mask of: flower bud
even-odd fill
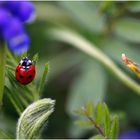
[[[42,99],[35,102],[28,106],[24,111],[20,117],[20,118],[17,125],[17,131],[16,136],[17,134],[17,139],[35,139],[39,138],[41,129],[42,129],[48,120],[49,116],[51,115],[54,110],[54,107],[55,101],[47,98],[46,99]]]

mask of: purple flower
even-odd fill
[[[30,40],[29,37],[24,28],[24,23],[29,21],[34,15],[35,10],[33,5],[31,2],[25,1],[1,1],[0,4],[0,38],[5,41],[6,41],[9,49],[14,52],[20,54],[28,50],[30,44]]]
[[[2,8],[0,8],[0,28],[1,30],[6,28],[10,22],[11,18],[11,17],[8,12],[8,11]]]
[[[9,49],[12,50],[17,53],[20,54],[27,51],[29,47],[29,45],[28,45],[30,42],[30,40],[27,34],[28,33],[23,33],[25,32],[22,33],[12,37],[8,42]]]
[[[8,2],[7,3],[7,7],[11,12],[13,15],[17,17],[20,21],[25,22],[30,21],[35,14],[34,15],[35,9],[32,3],[31,2],[23,1],[10,1]]]
[[[24,27],[22,23],[22,22],[17,19],[13,17],[10,21],[10,24],[8,24],[7,28],[4,29],[3,34],[4,38],[7,40],[8,40],[14,37],[15,36],[16,36],[24,32]]]
[[[140,130],[131,130],[127,131],[121,134],[118,139],[140,139]]]

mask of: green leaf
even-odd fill
[[[27,52],[23,52],[25,53],[22,53],[21,58],[26,57],[27,57]]]
[[[119,116],[114,116],[114,118],[113,118],[111,127],[110,136],[109,138],[112,139],[116,139],[118,135],[119,124],[118,117]]]
[[[4,90],[5,78],[5,72],[6,58],[6,45],[1,42],[0,43],[1,43],[0,50],[0,76],[1,74],[0,79],[0,107],[2,104]]]
[[[88,116],[92,116],[93,114],[93,102],[89,101],[86,103],[86,104],[85,108],[88,115]]]
[[[73,2],[65,1],[67,2],[62,1],[64,2],[59,2],[60,5],[64,8],[67,13],[69,13],[70,17],[72,17],[73,18],[75,22],[77,22],[79,26],[86,28],[87,30],[91,32],[91,31],[100,32],[104,30],[105,24],[105,17],[103,16],[99,13],[98,12],[97,7],[99,3],[94,2],[94,5],[90,5],[93,3],[87,2]]]
[[[59,6],[52,3],[46,3],[48,4],[40,3],[35,3],[36,5],[36,12],[38,16],[38,20],[43,21],[45,21],[53,23],[62,24],[66,23],[68,25],[70,22],[71,24],[71,21],[67,14],[66,14],[65,10],[60,7]]]
[[[55,77],[59,75],[61,73],[67,70],[77,66],[78,65],[82,62],[84,58],[83,57],[82,53],[80,52],[64,51],[66,52],[61,52],[59,55],[55,56],[55,58],[50,61],[51,72],[50,70],[49,75],[49,80],[50,80]],[[73,55],[73,57],[72,57],[74,61],[70,61],[71,59],[71,52]],[[38,67],[41,68],[40,64]],[[41,69],[38,70],[41,71]],[[40,63],[39,61],[38,64]]]
[[[91,139],[104,139],[104,137],[100,135],[96,135],[90,138]]]
[[[15,65],[16,67],[19,61],[16,60],[13,55],[10,51],[11,50],[7,49],[7,64],[9,61],[9,64],[15,67]],[[18,58],[21,59],[21,58],[22,57]]]
[[[17,130],[16,135],[17,139],[32,139],[39,138],[40,135],[40,131],[44,126],[48,120],[49,117],[52,113],[54,109],[54,107],[55,101],[50,99],[42,99],[33,103],[27,107],[20,117],[20,118],[17,125]]]
[[[93,60],[86,58],[86,62],[81,64],[82,72],[81,70],[81,75],[78,75],[80,76],[74,79],[76,79],[72,84],[70,88],[69,93],[67,105],[67,111],[69,114],[69,115],[73,117],[75,115],[74,111],[75,109],[83,107],[86,102],[89,101],[94,102],[92,103],[96,104],[103,99],[105,91],[107,81],[106,80],[106,76],[101,66]],[[75,137],[86,132],[86,130],[84,129],[80,129],[77,133],[73,130],[77,129],[76,125],[72,125],[70,131],[71,129],[71,136]]]
[[[3,108],[1,109],[0,118],[0,131],[1,131],[0,135],[0,139],[5,139],[3,138],[8,139],[12,139],[16,137],[15,136],[14,137],[16,128],[17,119],[15,119],[15,118],[9,110],[8,114],[6,113],[5,112],[5,108]],[[5,95],[7,94],[4,94],[4,104],[5,102]],[[8,104],[5,105],[9,108],[7,109],[11,109],[12,108],[8,107]],[[7,134],[7,138],[6,137]]]
[[[76,113],[76,114],[81,116],[82,115],[86,115],[85,111],[81,109],[77,110],[75,110],[74,113]]]
[[[121,19],[116,23],[115,28],[115,30],[114,28],[116,34],[123,39],[127,40],[127,41],[140,43],[140,20],[135,19],[131,18],[125,18]]]
[[[67,110],[70,115],[74,115],[74,112],[75,108],[81,108],[87,101],[91,101],[91,102],[95,103],[95,104],[103,99],[106,86],[106,77],[102,68],[100,65],[92,60],[87,59],[87,62],[84,64],[82,64],[83,68],[82,74],[73,82],[72,86],[71,86],[68,99]]]
[[[35,63],[38,61],[39,57],[38,53],[36,53],[33,57],[32,61]]]
[[[13,105],[19,115],[20,115],[23,109],[23,107],[20,101],[19,103],[19,99],[18,101],[17,98],[14,96],[13,95],[14,91],[13,93],[8,87],[5,87],[5,91],[8,98]]]
[[[95,114],[96,123],[98,124],[102,124],[103,120],[103,115],[104,117],[103,112],[103,108],[101,103],[99,102],[96,107]]]
[[[47,77],[49,67],[47,66],[49,66],[47,62],[45,65],[45,66],[44,70],[41,81],[40,82],[38,90],[40,96],[44,88],[46,80],[46,75]]]
[[[22,106],[23,101],[25,104],[26,101],[25,100],[29,101],[29,102],[33,101],[33,94],[35,94],[35,92],[30,92],[32,91],[28,88],[30,87],[31,89],[31,85],[29,86],[24,86],[22,85],[18,82],[17,81],[14,76],[10,71],[6,71],[8,72],[6,74],[9,79],[10,85],[8,86],[11,92],[11,95],[13,95],[15,99],[18,98],[17,101],[19,102],[19,106],[21,104]],[[19,92],[20,90],[20,94],[19,96]],[[19,97],[20,96],[22,97]]]
[[[104,132],[107,137],[109,136],[110,132],[110,124],[111,124],[110,120],[110,116],[108,108],[106,104],[105,103],[103,104],[104,108]]]
[[[11,70],[11,72],[15,71],[15,67],[11,67],[13,66],[7,64],[6,67],[8,70]]]
[[[14,139],[14,136],[13,136],[9,133],[0,128],[0,139]]]
[[[78,120],[74,122],[76,123],[74,124],[84,127],[92,127],[93,123],[92,125],[91,121],[87,120]]]
[[[23,60],[24,57],[28,57],[27,52],[25,52],[20,55],[15,55],[13,58],[13,60],[14,58],[17,63],[18,64],[22,58]],[[11,56],[13,56],[12,53]],[[10,51],[10,53],[11,53],[11,52]],[[10,59],[10,61],[11,61],[11,60]]]
[[[114,10],[115,9],[114,4],[114,2],[112,1],[103,1],[101,2],[100,3],[100,4],[98,8],[99,12],[104,13],[108,12],[106,13],[111,12],[112,12],[112,8]]]
[[[133,1],[135,2],[129,1],[130,2],[127,8],[128,9],[132,12],[139,12],[140,10],[140,2],[138,1]]]

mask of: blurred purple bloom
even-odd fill
[[[20,54],[28,50],[30,44],[30,40],[27,33],[25,31],[24,26],[24,22],[28,22],[34,15],[35,10],[33,5],[31,2],[25,1],[1,1],[0,4],[0,35],[1,39],[5,40],[7,42],[8,46],[9,49],[14,52]]]
[[[30,40],[27,34],[25,33],[23,33],[12,37],[8,42],[9,49],[19,54],[23,53],[21,52],[26,52],[28,50],[29,46],[28,44],[30,43]]]
[[[11,17],[8,12],[8,11],[2,8],[0,8],[0,28],[1,30],[6,28],[8,25],[9,24],[10,24]]]
[[[8,10],[12,12],[12,13],[20,7],[21,1],[7,1],[3,3],[3,6]]]
[[[18,12],[15,14],[21,21],[26,22],[27,22],[33,19],[32,17],[34,17],[34,10],[35,10],[31,2],[22,2],[22,4],[21,4],[19,12]]]
[[[131,130],[127,131],[121,134],[118,139],[140,139],[140,130]]]
[[[22,22],[17,19],[13,17],[10,22],[11,23],[7,26],[8,27],[4,29],[3,34],[5,39],[7,40],[11,39],[16,36],[24,32],[24,28]]]
[[[28,20],[32,19],[33,16],[34,18],[35,9],[32,3],[31,2],[23,1],[11,1],[7,2],[7,7],[11,12],[13,15],[14,16],[16,16],[20,21],[25,22],[30,21]]]

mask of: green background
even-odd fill
[[[112,113],[118,113],[120,117],[120,133],[133,128],[138,129],[140,128],[140,113],[139,109],[140,103],[140,97],[116,78],[110,71],[97,61],[89,57],[89,56],[67,44],[52,40],[51,36],[49,36],[49,30],[52,28],[68,29],[76,32],[94,44],[113,60],[125,72],[138,82],[140,81],[124,64],[121,59],[121,54],[124,53],[138,63],[140,62],[140,2],[115,2],[111,1],[93,2],[77,2],[59,1],[49,2],[34,2],[36,9],[36,20],[32,23],[26,26],[26,27],[31,39],[31,44],[29,52],[29,56],[33,56],[35,53],[39,53],[39,60],[36,65],[37,69],[37,74],[35,80],[38,83],[43,72],[43,67],[45,62],[49,62],[49,71],[45,87],[42,98],[48,97],[56,100],[55,110],[49,119],[48,127],[43,130],[42,138],[89,138],[97,132],[91,128],[87,128],[76,126],[74,123],[76,117],[73,112],[76,109],[84,105],[87,101],[91,100],[95,104],[99,101],[105,101]],[[11,103],[7,99],[6,95],[4,95],[4,103],[0,115],[0,128],[9,132],[10,133],[15,135],[16,123],[19,117]]]

